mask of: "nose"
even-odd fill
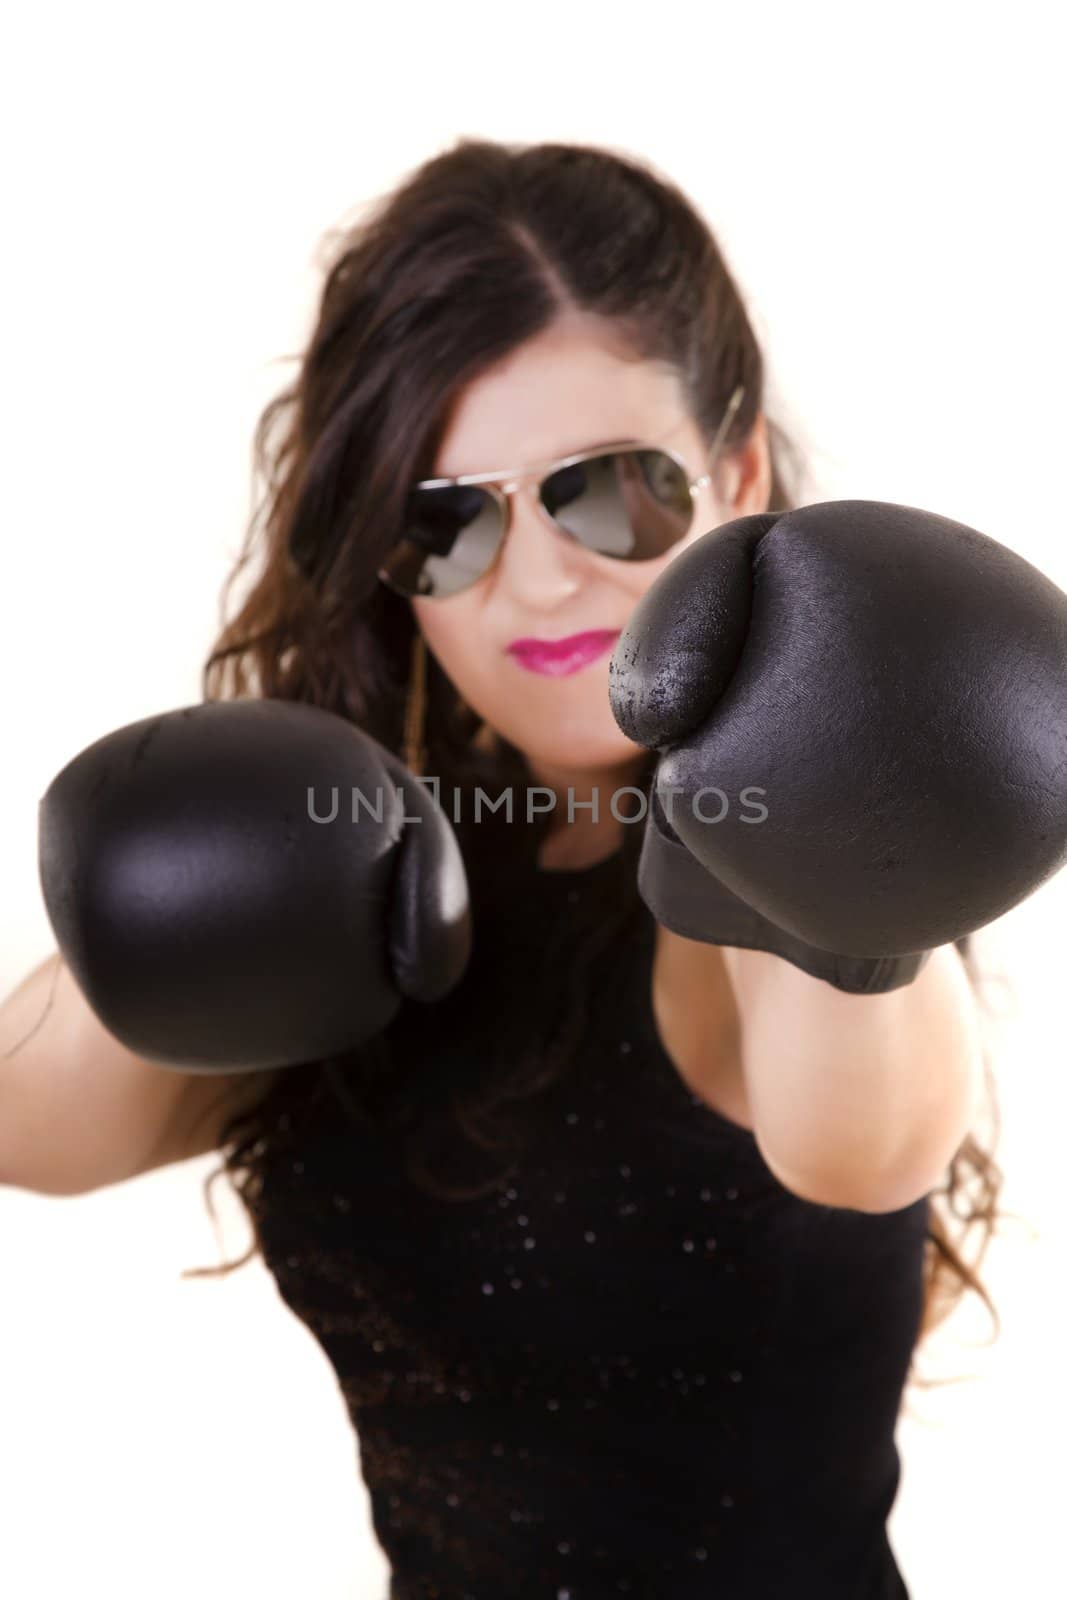
[[[510,513],[509,527],[496,566],[496,586],[524,609],[549,612],[564,604],[578,592],[587,575],[583,550],[554,524],[541,503],[536,485],[513,481],[500,486],[508,498]]]

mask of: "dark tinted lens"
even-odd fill
[[[558,524],[589,549],[621,560],[648,560],[663,554],[688,533],[692,518],[692,505],[686,474],[674,459],[663,451],[650,449],[611,452],[562,468],[546,479],[541,492],[542,503]]]
[[[499,546],[502,521],[499,504],[482,488],[468,484],[414,490],[409,498],[404,533],[389,554],[381,570],[393,586],[408,596],[444,597],[469,587],[488,570]]]

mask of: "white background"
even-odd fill
[[[815,466],[806,499],[855,494],[927,506],[996,535],[1067,586],[1063,477],[1062,66],[1050,6],[557,6],[382,7],[369,22],[354,6],[42,4],[24,8],[3,39],[3,538],[0,995],[53,948],[36,881],[36,801],[52,775],[78,748],[116,725],[198,698],[200,664],[216,627],[219,590],[248,514],[251,429],[262,404],[288,376],[313,308],[319,238],[458,135],[600,143],[647,158],[686,188],[716,227],[769,349],[775,413],[793,427]],[[211,1157],[80,1199],[0,1191],[0,1506],[0,1590],[24,1600],[100,1588],[114,1597],[382,1596],[386,1581],[333,1374],[258,1262],[221,1281],[180,1282],[181,1268],[219,1259],[199,1190]],[[994,1026],[1009,1207],[1019,1215],[986,1264],[1006,1328],[990,1349],[982,1315],[959,1315],[930,1348],[925,1370],[974,1377],[934,1393],[911,1392],[899,1433],[905,1473],[891,1531],[914,1600],[1054,1593],[1062,1579],[1060,1469],[1065,1411],[1060,1286],[1066,1265],[1063,1190],[1063,942],[1067,873],[992,930],[986,958],[1009,975],[1015,998]],[[231,1202],[221,1246],[239,1253],[246,1232]]]

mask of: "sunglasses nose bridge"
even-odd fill
[[[503,514],[503,524],[502,537],[510,531],[515,509],[515,498],[525,493],[529,508],[533,511],[547,517],[551,525],[558,526],[545,507],[542,492],[544,480],[532,481],[529,474],[524,474],[496,484]]]
[[[503,524],[493,564],[498,572],[511,561],[517,560],[524,590],[527,594],[532,580],[530,563],[541,572],[546,561],[558,561],[559,553],[551,558],[544,543],[547,534],[550,544],[558,540],[571,549],[578,541],[552,514],[545,503],[543,495],[545,476],[541,474],[523,473],[505,481],[499,479],[495,485],[503,512]],[[521,541],[522,553],[517,555],[512,541],[517,521],[522,527]],[[533,536],[534,544],[527,546],[524,540]],[[516,520],[519,505],[523,509]],[[556,573],[552,582],[559,580]]]

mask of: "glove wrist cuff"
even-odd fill
[[[779,956],[810,975],[848,993],[867,994],[887,992],[911,983],[927,961],[930,951],[874,958],[844,956],[814,947],[770,921],[744,902],[703,867],[676,835],[663,815],[653,791],[639,862],[637,884],[642,899],[660,925],[681,936],[706,943],[764,951]]]

